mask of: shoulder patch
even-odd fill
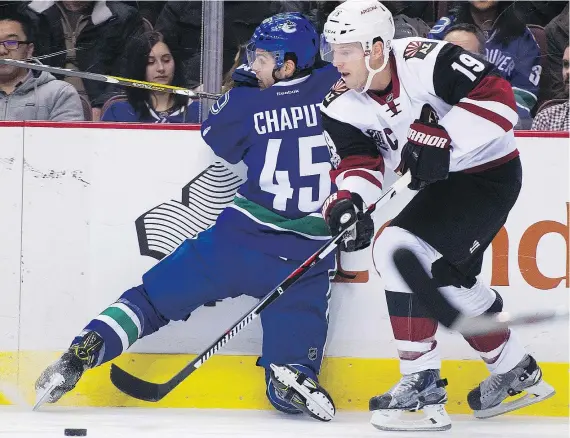
[[[230,97],[229,95],[229,91],[228,91],[214,103],[210,109],[211,113],[215,115],[219,113],[228,102]]]
[[[416,41],[411,41],[405,48],[403,57],[406,61],[412,58],[426,59],[424,58],[434,49],[437,44],[436,42]]]
[[[350,90],[346,85],[343,79],[339,79],[331,88],[325,97],[323,101],[324,107],[328,107],[331,103],[341,95]]]

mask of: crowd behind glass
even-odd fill
[[[116,76],[200,90],[207,72],[202,72],[203,6],[201,1],[50,1],[15,2],[5,1],[0,6],[0,58],[37,62],[51,66]],[[520,118],[517,128],[550,131],[569,131],[568,76],[569,10],[568,1],[384,1],[394,16],[397,38],[418,36],[449,41],[491,61],[513,87]],[[49,73],[0,64],[0,120],[107,121],[111,122],[200,123],[200,103],[184,96],[110,85],[104,82],[53,75]],[[262,20],[278,12],[299,11],[308,17],[320,32],[328,14],[340,2],[334,1],[274,1],[266,2],[228,1],[223,4],[223,47],[219,56],[224,76],[220,92],[232,86],[231,71],[243,62],[243,47]]]

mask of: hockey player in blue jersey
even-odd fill
[[[323,136],[319,105],[338,76],[335,68],[314,69],[319,43],[317,33],[309,21],[299,14],[279,14],[264,21],[256,30],[248,48],[251,68],[259,82],[259,88],[239,87],[232,89],[213,105],[210,116],[202,126],[202,137],[220,157],[232,163],[244,161],[248,168],[247,180],[240,188],[233,204],[220,214],[214,226],[181,244],[178,248],[143,275],[142,284],[128,290],[83,329],[60,359],[45,370],[36,383],[37,395],[52,403],[73,388],[85,371],[117,357],[138,339],[155,332],[172,320],[187,320],[195,309],[210,301],[247,295],[259,298],[264,296],[331,237],[319,209],[331,192],[329,153]],[[326,342],[331,279],[336,267],[333,253],[309,272],[261,314],[263,330],[263,353],[257,364],[265,368],[266,395],[277,410],[292,414],[304,412],[316,419],[327,421],[333,418],[335,411],[333,401],[317,381]]]

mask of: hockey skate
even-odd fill
[[[271,364],[271,379],[277,394],[283,400],[288,402],[313,418],[323,421],[330,421],[335,415],[335,407],[332,399],[325,389],[320,386],[316,381],[310,378],[304,373],[289,365],[277,365]]]
[[[399,382],[386,393],[370,398],[369,409],[373,412],[370,424],[379,429],[385,431],[416,431],[447,430],[451,428],[451,421],[443,405],[447,402],[447,394],[445,388],[448,380],[440,378],[440,371],[432,369],[403,376]],[[424,415],[422,419],[418,411],[423,411]],[[420,418],[412,418],[419,415]]]
[[[54,403],[60,399],[63,395],[73,389],[85,371],[93,366],[96,353],[101,349],[103,342],[96,332],[88,332],[79,343],[72,345],[59,359],[44,370],[36,382],[35,386],[36,392],[36,402],[33,408],[34,410],[44,403]]]
[[[497,416],[541,401],[551,397],[555,394],[554,388],[542,380],[542,371],[532,356],[526,355],[516,367],[504,374],[492,374],[477,387],[469,392],[467,399],[469,405],[474,412],[474,416],[481,419]],[[517,395],[523,392],[527,392],[523,396],[513,401],[503,402],[507,397]]]

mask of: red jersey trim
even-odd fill
[[[506,105],[511,108],[514,112],[517,112],[516,101],[510,83],[503,78],[498,76],[491,75],[483,78],[479,83],[466,97],[473,100],[498,102]]]
[[[361,169],[353,169],[346,171],[343,175],[343,179],[347,179],[349,177],[359,177],[364,179],[368,181],[381,189],[382,189],[382,182],[380,181],[371,174],[365,170]]]
[[[507,132],[513,129],[513,124],[509,120],[498,114],[494,112],[473,104],[465,102],[460,102],[455,105],[461,108],[474,114],[486,120],[490,121],[494,123]]]
[[[461,172],[466,173],[476,173],[484,171],[501,165],[506,163],[519,156],[519,152],[517,148],[515,150],[505,156],[474,167],[462,170]]]

